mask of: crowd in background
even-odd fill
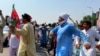
[[[47,23],[39,24],[35,21],[33,22],[31,22],[31,18],[28,14],[24,14],[23,16],[22,14],[24,25],[22,22],[20,25],[20,29],[15,29],[15,26],[11,24],[13,23],[11,22],[10,21],[10,16],[6,16],[5,18],[7,19],[5,19],[6,23],[5,26],[9,28],[9,30],[10,30],[7,38],[5,39],[7,39],[9,44],[6,43],[8,42],[3,42],[4,46],[9,46],[10,52],[10,56],[14,56],[14,55],[16,56],[17,54],[18,47],[20,50],[19,52],[19,56],[23,55],[20,52],[22,52],[24,50],[23,47],[26,48],[25,50],[25,54],[27,50],[26,46],[28,44],[30,44],[30,45],[29,46],[30,50],[32,48],[35,50],[32,45],[29,43],[31,43],[30,41],[34,42],[35,41],[35,44],[34,46],[36,45],[40,45],[38,46],[45,49],[48,51],[49,54],[51,50],[52,51],[54,52],[54,56],[66,56],[64,55],[71,56],[72,54],[72,47],[75,46],[76,50],[75,48],[75,55],[78,56],[95,56],[96,54],[95,47],[100,48],[100,45],[97,45],[95,42],[95,37],[100,40],[100,36],[99,31],[92,28],[92,26],[91,22],[87,21],[85,21],[80,24],[76,26],[72,25],[68,23],[67,24],[67,20],[69,16],[66,14],[61,15],[58,20],[59,22],[60,23],[45,24]],[[19,34],[23,37],[27,37],[25,38],[27,39],[21,38],[15,34],[15,32]],[[34,53],[36,52],[32,50],[28,51],[25,55],[29,56],[27,55],[33,55],[28,53],[29,52],[33,51]],[[30,27],[30,29],[27,29],[29,30],[33,30],[28,33],[27,33],[28,31],[25,29],[28,28],[26,26],[27,24],[29,28]],[[29,39],[29,38],[33,36],[35,39],[33,40]],[[19,45],[21,40],[22,47],[21,45],[20,48],[19,47]],[[72,37],[73,33],[74,35],[72,39]],[[24,41],[25,43],[26,45],[24,45]],[[74,45],[72,45],[72,41],[73,43]],[[71,40],[73,39],[74,41]],[[67,28],[67,32],[66,30]],[[30,32],[32,32],[31,34]],[[25,28],[22,27],[25,27]],[[69,30],[70,29],[72,30]],[[27,35],[24,35],[25,34]],[[32,43],[33,44],[34,44],[34,43]]]

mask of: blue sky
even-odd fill
[[[38,23],[42,23],[46,22],[48,23],[57,22],[57,21],[59,14],[64,13],[62,12],[67,12],[73,20],[77,20],[80,21],[84,15],[91,14],[93,9],[94,12],[98,11],[98,10],[100,7],[100,0],[0,0],[0,9],[3,11],[4,15],[10,15],[12,10],[12,4],[15,4],[15,7],[18,13],[20,18],[22,17],[20,16],[24,13],[27,13],[31,15],[33,19],[33,20],[37,20]],[[90,8],[87,7],[92,7],[92,9]],[[71,22],[70,19],[69,22]]]

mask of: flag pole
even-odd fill
[[[100,7],[99,10],[99,14],[98,19],[100,16]]]
[[[77,26],[74,21],[70,16],[69,18],[75,26]]]
[[[15,9],[15,4],[13,4],[12,8]]]

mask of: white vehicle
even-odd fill
[[[9,29],[9,27],[8,26],[4,26],[3,31],[3,42],[5,42],[8,37]]]

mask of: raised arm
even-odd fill
[[[91,48],[90,47],[90,43],[89,43],[87,38],[84,33],[83,33],[78,29],[74,26],[72,25],[71,24],[70,29],[75,36],[79,36],[82,40],[84,43],[84,47],[87,49]]]
[[[0,15],[2,22],[1,24],[0,22],[0,27],[4,28],[2,27],[4,27],[6,23],[3,15],[1,9],[0,11]]]
[[[26,36],[28,33],[28,25],[24,25],[22,29],[17,28],[15,29],[15,33],[19,35]]]

